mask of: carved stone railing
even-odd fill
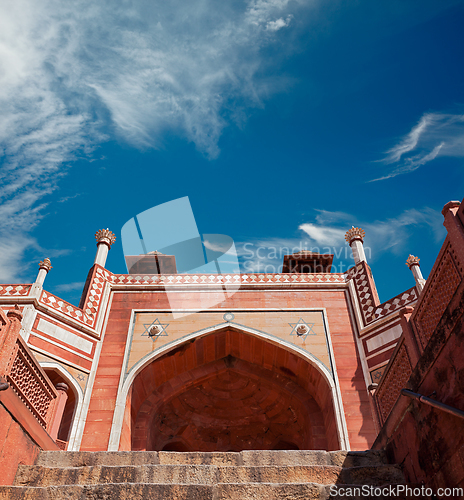
[[[21,326],[21,313],[18,308],[8,311],[7,315],[1,310],[0,335],[0,376],[9,386],[44,429],[49,430],[55,416],[55,403],[57,396],[56,390],[19,333]]]
[[[423,351],[430,339],[444,312],[460,283],[462,278],[462,271],[454,246],[447,237],[439,259],[427,281],[427,283],[412,319],[419,349]]]
[[[464,207],[457,202],[450,202],[443,208],[444,224],[448,233],[422,292],[414,308],[405,306],[400,313],[402,317],[401,322],[403,332],[398,342],[397,347],[380,381],[375,393],[375,398],[377,405],[380,422],[384,423],[400,396],[402,388],[407,387],[407,383],[416,365],[434,333],[444,313],[456,292],[464,277]]]
[[[11,361],[7,369],[6,377],[7,381],[15,392],[43,427],[47,429],[52,421],[53,413],[53,406],[52,402],[56,399],[57,393],[54,387],[37,362],[22,338],[18,337],[12,354]]]
[[[400,338],[398,345],[384,373],[376,390],[375,395],[380,423],[383,425],[401,393],[411,375],[413,368],[411,357],[408,352],[407,345],[404,338]]]
[[[459,202],[450,202],[443,207],[444,224],[448,233],[435,263],[430,274],[412,317],[411,321],[419,350],[422,353],[426,347],[442,316],[456,291],[464,276],[464,224],[463,213],[464,207]]]

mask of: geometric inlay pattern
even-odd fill
[[[96,264],[94,274],[90,283],[85,303],[82,309],[71,304],[47,292],[43,292],[39,299],[40,303],[53,309],[89,327],[94,328],[100,311],[101,300],[107,283],[114,285],[132,285],[136,286],[145,285],[161,286],[204,285],[255,285],[259,287],[263,284],[267,285],[298,284],[317,284],[338,283],[342,284],[346,282],[346,275],[341,273],[291,274],[229,274],[225,275],[215,274],[199,274],[151,275],[116,275]],[[27,295],[32,285],[0,285],[0,295]]]
[[[235,317],[235,315],[229,312],[230,313],[226,313],[223,315],[223,319],[228,322],[232,322]]]
[[[367,271],[367,266],[362,262],[357,265],[348,271],[347,276],[347,280],[353,279],[363,322],[365,326],[398,310],[407,305],[412,305],[417,299],[417,292],[415,287],[414,287],[383,303],[376,306],[374,300],[374,296],[368,276]]]
[[[385,370],[387,365],[385,365],[381,367],[371,371],[370,373],[371,375],[371,379],[373,383],[379,383],[383,374]]]
[[[48,292],[43,291],[41,296],[39,302],[61,312],[66,315],[85,324],[92,324],[93,320],[79,308],[53,295]]]
[[[374,316],[376,320],[380,318],[384,317],[393,312],[407,305],[411,304],[417,300],[417,295],[416,288],[412,286],[412,288],[397,296],[387,301],[380,305],[375,309]]]
[[[142,336],[149,337],[154,343],[158,337],[164,336],[168,336],[166,329],[170,324],[165,323],[161,323],[157,317],[152,323],[148,324],[143,324],[145,330]]]
[[[212,274],[197,274],[191,275],[187,274],[169,275],[111,275],[109,280],[114,284],[155,285],[166,285],[171,286],[187,284],[205,285],[216,284],[236,284],[253,285],[291,283],[345,283],[345,275],[337,273],[326,274],[318,273],[316,274],[232,274],[228,275]]]
[[[290,331],[290,336],[296,336],[302,338],[304,341],[308,335],[317,335],[313,330],[315,323],[308,323],[301,318],[300,318],[297,323],[288,323],[292,328],[291,333]]]
[[[363,261],[350,269],[347,275],[347,279],[353,279],[361,312],[364,325],[368,324],[374,320],[374,313],[375,305],[373,292],[372,292],[369,279],[367,273],[367,268],[365,262]]]
[[[2,284],[4,285],[0,285],[0,295],[17,296],[27,296],[32,285],[14,285]]]
[[[109,273],[102,268],[96,266],[96,271],[88,290],[86,302],[83,309],[75,306],[49,293],[44,291],[40,297],[39,302],[61,312],[67,316],[84,324],[91,327],[95,327],[101,302],[103,292]]]

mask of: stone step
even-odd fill
[[[385,453],[381,451],[355,451],[351,452],[341,451],[330,452],[322,451],[299,451],[295,450],[285,451],[261,451],[223,452],[73,452],[51,451],[40,452],[36,465],[55,467],[110,466],[120,466],[158,464],[165,465],[190,465],[247,466],[270,465],[282,466],[299,465],[331,465],[343,467],[368,466],[388,464]]]
[[[386,465],[343,468],[338,466],[319,465],[307,466],[237,466],[185,465],[150,465],[62,467],[26,466],[20,465],[14,482],[16,486],[82,485],[116,483],[133,483],[196,484],[211,485],[223,483],[315,483],[327,485],[334,484],[370,484],[381,485],[391,483],[401,483],[404,479],[398,466]]]
[[[346,494],[330,495],[334,484],[339,488],[351,489],[348,496],[355,499],[367,498],[363,490],[359,496],[354,494],[355,488],[405,483],[400,467],[388,465],[385,454],[377,451],[357,452],[292,451],[249,451],[220,453],[184,452],[41,452],[35,466],[19,466],[14,486],[0,486],[0,500],[85,500],[139,499],[162,500],[303,500],[318,499],[323,500],[345,498]],[[374,498],[382,499],[382,492]]]
[[[346,486],[341,495],[331,495],[331,487],[312,483],[239,483],[219,484],[214,486],[202,485],[177,485],[133,483],[104,484],[102,485],[82,485],[39,487],[0,486],[0,500],[108,500],[112,499],[127,500],[148,498],[152,500],[303,500],[336,500],[350,498],[354,500],[359,500],[367,498],[375,498],[379,500],[391,499],[390,494],[376,493],[372,496],[366,496],[362,491],[355,495],[357,485]],[[347,495],[347,487],[352,494]]]
[[[0,500],[111,500],[115,499],[122,500],[144,499],[157,500],[213,500],[214,491],[212,486],[204,485],[184,485],[129,483],[109,484],[100,485],[78,485],[35,487],[7,486],[0,486]]]
[[[362,490],[358,492],[360,486],[356,485],[346,485],[343,490],[339,490],[342,495],[332,494],[331,486],[307,483],[299,484],[292,483],[286,484],[257,483],[237,484],[221,484],[215,487],[214,494],[215,492],[214,500],[233,500],[237,499],[244,500],[345,500],[364,500],[368,499],[383,500],[391,500],[392,497],[387,487],[384,495],[381,491],[374,491],[372,496],[367,496]],[[366,493],[369,495],[370,491]]]

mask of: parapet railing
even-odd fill
[[[55,417],[57,395],[57,391],[37,361],[25,342],[19,334],[22,315],[18,309],[8,311],[8,315],[0,309],[0,376],[2,384],[1,390],[7,390],[6,383],[12,389],[45,430],[49,430]]]
[[[15,392],[43,427],[47,429],[52,420],[52,402],[57,396],[56,390],[50,382],[42,373],[41,369],[37,362],[30,353],[23,339],[18,336],[12,355],[6,376],[7,381]]]
[[[419,400],[421,402],[428,405],[458,417],[464,419],[464,411],[455,408],[435,400],[423,395],[414,392],[407,389],[402,389],[401,394],[408,397]]]
[[[414,308],[403,307],[404,317],[402,321],[403,334],[398,341],[397,347],[380,381],[375,393],[375,398],[381,425],[383,425],[407,383],[419,359],[426,348],[444,313],[464,277],[464,204],[458,209],[447,204],[443,212],[445,219],[445,226],[448,233],[425,286]]]

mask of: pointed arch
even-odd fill
[[[78,420],[77,416],[80,415],[83,403],[84,395],[81,387],[71,373],[64,367],[57,362],[40,362],[40,366],[46,371],[52,371],[57,373],[69,387],[73,393],[75,400],[74,408],[72,410],[72,414],[69,415],[71,422],[67,438],[68,444],[67,451],[75,451],[74,443],[78,425]]]
[[[204,339],[217,337],[228,331],[229,335],[241,336],[245,344],[253,341],[244,339],[256,339],[260,346],[272,346],[275,351],[286,352],[289,365],[293,366],[297,363],[301,372],[299,377],[288,367],[282,366],[268,367],[282,377],[298,380],[298,384],[312,392],[318,405],[325,410],[325,416],[332,414],[329,432],[331,436],[336,436],[337,444],[335,448],[332,443],[331,449],[349,449],[349,445],[340,392],[337,384],[328,368],[314,356],[301,348],[264,332],[240,325],[223,323],[200,331],[189,334],[180,339],[162,347],[147,356],[134,365],[124,379],[121,377],[108,450],[113,451],[128,448],[127,432],[134,420],[134,415],[130,415],[128,408],[135,405],[140,408],[140,398],[148,399],[150,388],[145,388],[145,393],[141,396],[138,388],[132,402],[132,389],[137,378],[144,377],[148,382],[144,385],[151,386],[150,378],[147,374],[150,370],[153,379],[153,372],[152,368],[157,361],[174,357],[177,353],[185,352],[193,343],[212,342]],[[302,377],[303,372],[307,374],[308,378],[318,379],[317,385],[322,388],[318,393],[316,387]],[[257,360],[247,359],[248,354],[244,352],[237,357],[249,363]],[[125,442],[121,447],[121,436],[125,427]],[[223,350],[224,358],[227,354]],[[284,359],[280,353],[280,359]],[[218,364],[216,370],[220,369]]]

